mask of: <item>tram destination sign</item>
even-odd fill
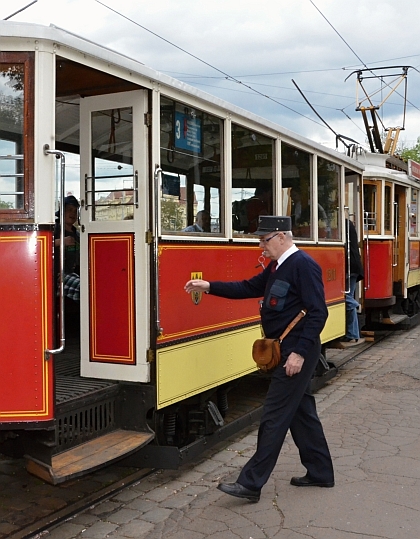
[[[201,120],[198,118],[189,114],[182,113],[177,111],[175,114],[175,147],[184,150],[197,154],[202,154],[201,145]]]
[[[420,181],[420,164],[410,159],[408,161],[408,175],[413,177],[419,181]]]

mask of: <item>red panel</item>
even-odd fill
[[[135,364],[135,307],[134,284],[134,234],[90,234],[89,239],[89,281],[90,325],[91,361],[130,364]]]
[[[420,242],[416,241],[412,241],[409,243],[410,253],[410,269],[416,269],[420,267]]]
[[[44,357],[44,350],[52,347],[52,233],[40,232],[2,232],[0,239],[0,258],[1,308],[2,312],[0,328],[0,378],[1,382],[0,399],[0,422],[13,422],[49,420],[53,418],[53,357],[46,361]]]
[[[325,290],[326,300],[327,304],[340,302],[344,300],[345,278],[345,253],[343,247],[332,247],[320,246],[318,247],[305,247],[304,250],[313,257],[316,262],[321,266]]]
[[[388,240],[373,240],[369,239],[369,252],[367,255],[366,240],[365,243],[365,259],[366,263],[365,272],[364,286],[368,288],[365,292],[365,299],[377,299],[388,298],[392,296],[393,284],[392,277],[392,241]]]
[[[185,293],[183,285],[196,274],[206,280],[238,280],[247,279],[261,270],[258,261],[261,251],[260,247],[248,245],[214,245],[192,244],[185,245],[161,244],[159,251],[159,288],[160,322],[164,333],[159,339],[159,343],[248,323],[257,323],[259,319],[259,299],[229,300],[207,295],[194,297]],[[329,303],[344,301],[344,249],[339,247],[321,247],[304,249],[322,265],[327,299]]]

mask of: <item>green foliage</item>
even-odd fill
[[[4,201],[0,199],[0,208],[3,209],[13,209],[13,204],[9,202]]]
[[[179,204],[179,201],[174,199],[162,199],[161,206],[161,218],[162,230],[171,231],[180,230],[185,227],[185,221],[184,214]]]
[[[411,148],[406,148],[402,149],[401,153],[401,157],[406,161],[409,159],[416,161],[418,163],[420,163],[420,136],[419,138],[418,136],[416,145]]]

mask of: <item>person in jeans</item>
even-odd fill
[[[346,219],[346,275],[346,292],[345,296],[346,312],[346,333],[344,338],[340,342],[343,347],[355,346],[364,343],[365,339],[361,338],[357,312],[358,312],[359,304],[355,298],[355,292],[357,283],[364,278],[364,273],[360,254],[356,229],[352,221],[348,219]],[[350,260],[350,273],[348,267],[348,257]],[[349,251],[349,257],[347,254]]]

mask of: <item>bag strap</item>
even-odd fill
[[[302,309],[299,313],[292,321],[287,327],[280,337],[279,338],[279,339],[280,344],[287,335],[300,320],[306,315],[307,311],[306,309]]]

